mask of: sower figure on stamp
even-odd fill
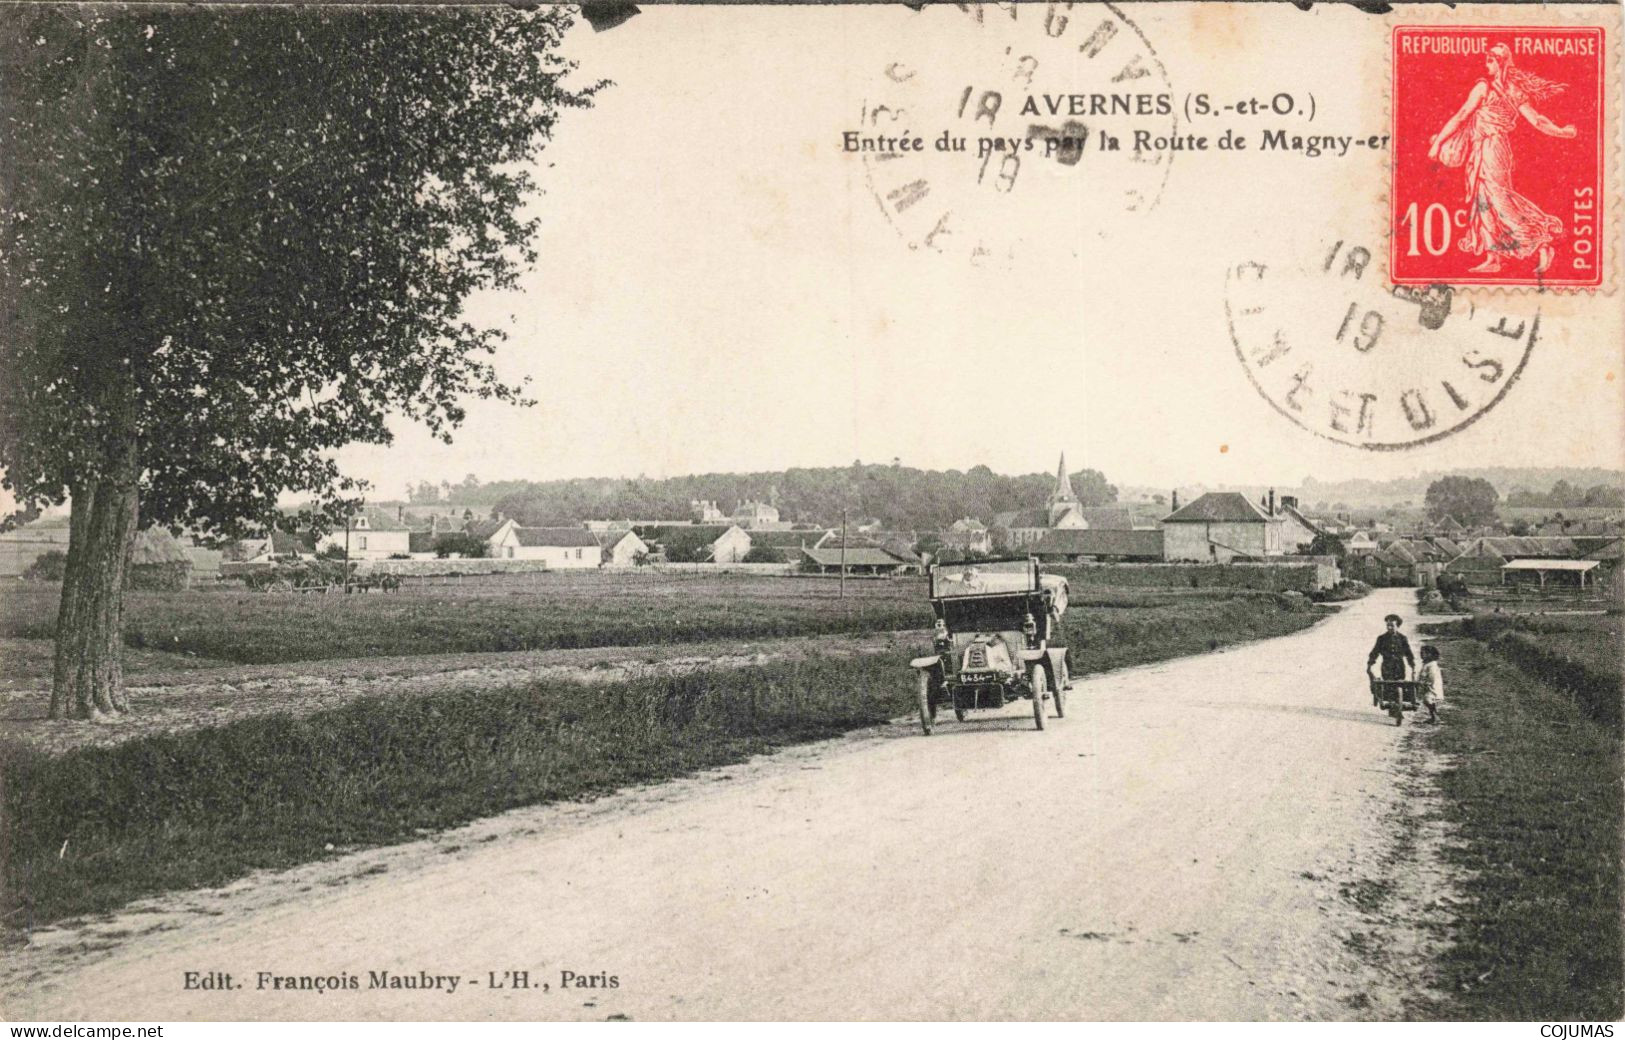
[[[1407,663],[1410,672],[1414,673],[1416,662],[1407,638],[1399,632],[1403,620],[1396,614],[1390,614],[1385,617],[1386,631],[1378,637],[1369,655],[1366,670],[1369,678],[1372,666],[1381,658],[1381,679],[1386,680],[1403,680],[1407,678]],[[1377,696],[1373,693],[1374,703]]]
[[[1531,106],[1535,102],[1554,96],[1566,87],[1514,67],[1510,47],[1497,43],[1485,55],[1489,79],[1477,81],[1461,108],[1430,141],[1428,156],[1452,167],[1465,165],[1469,222],[1458,248],[1484,258],[1473,273],[1499,272],[1503,255],[1521,259],[1539,253],[1535,274],[1544,273],[1552,264],[1556,252],[1551,243],[1564,232],[1561,221],[1512,189],[1514,159],[1510,138],[1520,115],[1544,135],[1570,140],[1578,134],[1574,126],[1558,126]]]

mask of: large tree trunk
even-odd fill
[[[57,629],[50,717],[110,721],[128,709],[122,670],[122,614],[125,580],[137,532],[138,496],[133,467],[125,467],[123,472],[79,484],[71,489],[70,533]]]

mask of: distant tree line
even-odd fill
[[[1516,507],[1568,508],[1579,507],[1625,507],[1625,489],[1615,484],[1598,484],[1588,487],[1582,487],[1565,480],[1559,480],[1545,493],[1519,487],[1510,492],[1506,499],[1506,505]]]
[[[849,520],[875,519],[888,529],[914,530],[940,528],[968,515],[988,522],[998,512],[1043,507],[1054,486],[1053,474],[1000,475],[981,465],[966,471],[939,471],[857,462],[846,467],[802,468],[767,472],[706,474],[657,479],[588,478],[542,482],[510,481],[483,483],[471,476],[459,485],[412,487],[412,501],[445,501],[516,519],[522,524],[540,526],[594,519],[687,519],[694,501],[712,501],[726,513],[743,501],[772,501],[785,521],[838,524],[844,510]],[[1117,489],[1098,471],[1085,469],[1071,474],[1072,487],[1083,505],[1103,505],[1117,500]]]

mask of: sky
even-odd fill
[[[509,379],[530,378],[534,409],[471,401],[468,420],[449,447],[402,422],[395,446],[346,448],[340,463],[394,498],[411,482],[669,475],[892,461],[923,468],[1048,472],[1062,450],[1073,468],[1094,467],[1120,485],[1293,483],[1300,479],[1387,478],[1462,465],[1619,465],[1622,434],[1620,315],[1614,303],[1550,323],[1546,341],[1490,420],[1424,449],[1378,454],[1338,445],[1295,428],[1259,397],[1238,363],[1223,320],[1224,265],[1335,216],[1360,221],[1381,210],[1382,160],[1365,160],[1358,193],[1313,161],[1176,156],[1158,206],[1144,215],[1099,218],[1085,197],[1049,209],[977,209],[983,229],[1014,229],[1041,247],[986,268],[911,248],[883,217],[862,162],[838,149],[896,55],[940,52],[949,77],[976,72],[977,50],[957,59],[936,35],[953,12],[888,5],[847,8],[652,7],[607,33],[577,25],[566,44],[582,79],[613,79],[589,110],[565,112],[539,167],[542,260],[514,292],[472,301],[470,314],[510,332],[496,364]],[[1259,30],[1243,12],[1231,26],[1194,26],[1171,5],[1148,5],[1133,13],[1166,65],[1170,91],[1243,89],[1259,81],[1318,91],[1327,104],[1351,89],[1348,121],[1377,119],[1382,99],[1365,96],[1336,26],[1319,27],[1319,44],[1258,54],[1242,64],[1209,56],[1212,41]]]

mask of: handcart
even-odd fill
[[[1403,725],[1405,711],[1416,711],[1419,706],[1419,683],[1413,680],[1390,680],[1371,678],[1370,683],[1373,705],[1386,712],[1394,719],[1396,725]]]

